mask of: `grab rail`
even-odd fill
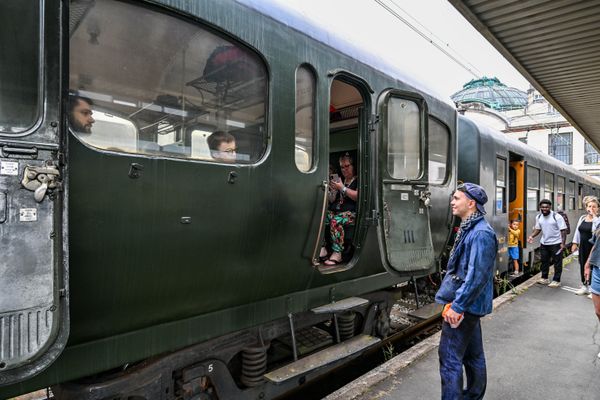
[[[319,230],[318,231],[317,238],[313,252],[312,258],[312,262],[313,266],[318,266],[319,264],[317,257],[317,252],[320,248],[321,242],[321,236],[323,228],[325,214],[327,202],[328,186],[328,181],[323,180],[322,184],[322,188],[324,191],[322,210],[320,218]]]

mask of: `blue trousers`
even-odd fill
[[[440,371],[442,391],[442,400],[483,399],[486,390],[487,376],[480,321],[480,317],[471,314],[465,313],[464,319],[458,328],[451,328],[447,322],[443,321],[439,350]],[[466,388],[463,388],[463,364],[465,369],[467,382]]]

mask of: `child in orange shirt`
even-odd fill
[[[514,267],[513,275],[518,275],[519,273],[520,250],[519,245],[520,230],[519,227],[520,224],[518,220],[511,220],[508,229],[508,250],[509,256],[513,263]]]

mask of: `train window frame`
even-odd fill
[[[576,210],[576,182],[573,180],[568,180],[567,191],[568,200],[567,205],[567,209],[570,210]]]
[[[548,171],[544,171],[544,193],[543,198],[551,201],[554,207],[554,201],[555,183],[554,185],[555,174],[552,172]],[[547,178],[551,177],[551,179]]]
[[[494,177],[495,179],[495,196],[494,211],[496,215],[501,215],[506,214],[507,210],[506,198],[507,176],[507,160],[505,157],[496,155],[496,165]],[[503,174],[500,177],[500,171]]]
[[[22,64],[28,64],[32,66],[30,71],[36,81],[26,88],[35,88],[36,101],[34,106],[29,107],[32,114],[30,120],[22,126],[11,126],[7,120],[5,125],[0,122],[0,137],[14,138],[27,136],[36,130],[42,123],[44,111],[44,100],[45,92],[44,88],[45,64],[45,19],[44,6],[42,2],[28,2],[14,1],[16,5],[25,7],[34,5],[35,9],[33,17],[37,21],[31,23],[38,25],[33,26],[33,35],[23,35],[21,31],[24,27],[23,19],[24,15],[20,15],[20,19],[14,21],[14,27],[20,32],[16,37],[12,36],[12,40],[24,40],[31,43],[31,38],[35,37],[37,41],[31,44],[32,46],[30,57],[37,59],[34,61],[21,63],[19,69],[22,69]],[[19,53],[23,53],[23,46],[12,44],[8,48],[18,49]],[[0,104],[12,104],[17,103],[14,101],[0,101]],[[15,81],[14,78],[9,81],[19,87],[24,86]],[[10,94],[10,90],[4,92],[8,93],[6,100],[15,99]],[[3,27],[11,28],[10,24]],[[13,57],[5,57],[5,59],[10,59]],[[15,14],[9,12],[7,15]],[[22,97],[31,97],[31,93],[30,95]]]
[[[540,199],[540,184],[541,172],[540,168],[535,167],[527,165],[527,179],[526,183],[527,187],[527,196],[526,203],[528,212],[533,211],[537,212],[538,210]],[[534,175],[532,174],[537,174],[536,178],[537,184],[533,184],[531,179]],[[534,203],[531,203],[533,196],[531,196],[532,192],[535,196]]]
[[[557,210],[566,210],[566,194],[565,196],[566,188],[566,178],[562,176],[557,175],[556,180],[556,204],[554,208]],[[563,202],[559,202],[559,199],[563,200],[561,201]],[[561,183],[562,180],[562,185]]]
[[[428,178],[428,183],[432,185],[445,185],[448,181],[450,169],[449,166],[451,156],[450,151],[451,135],[449,127],[440,120],[430,114],[428,117],[428,137],[427,156],[428,168],[427,172]],[[444,172],[441,180],[431,180],[432,173],[431,172],[433,167],[431,154],[432,148],[431,144],[437,142],[436,140],[432,140],[432,125],[436,125],[440,128],[439,132],[446,133],[439,136],[444,137],[446,141],[445,152],[443,155],[445,157]]]
[[[315,170],[317,150],[316,149],[318,141],[317,134],[317,95],[318,77],[315,69],[309,63],[302,63],[296,68],[295,75],[295,104],[294,133],[295,140],[294,153],[294,158],[295,164],[298,170],[303,173],[309,173]],[[298,105],[299,101],[299,95],[298,91],[299,87],[298,74],[301,70],[306,71],[307,75],[312,79],[312,84],[311,105],[310,103],[312,121],[310,124],[311,133],[306,137],[310,137],[310,142],[309,146],[302,146],[299,133],[299,109]],[[301,159],[306,155],[308,159],[307,167],[303,169]],[[310,147],[310,151],[305,150]]]
[[[121,16],[119,21],[110,23],[125,26],[133,18],[148,17],[164,31],[174,30],[173,38],[182,37],[187,40],[177,41],[175,46],[157,42],[156,56],[143,62],[154,67],[157,73],[137,78],[120,76],[111,70],[103,72],[88,62],[85,52],[78,58],[70,57],[69,80],[71,95],[91,98],[96,104],[92,111],[122,116],[127,112],[129,119],[138,129],[135,151],[108,145],[99,146],[86,140],[70,125],[69,130],[86,147],[102,152],[106,151],[129,156],[139,156],[202,163],[248,166],[260,164],[268,157],[270,146],[270,69],[265,57],[256,49],[240,39],[220,30],[201,20],[189,18],[162,8],[111,0],[92,4],[98,8],[98,15],[93,15],[91,8],[82,18],[95,17],[103,22],[108,11]],[[109,55],[135,49],[139,41],[125,30],[114,35],[117,39],[107,38],[121,45],[102,50]],[[70,24],[76,27],[68,40],[72,55],[91,47],[82,31],[78,34],[77,26],[85,24],[83,19]],[[161,121],[170,124],[175,130],[173,143],[160,145],[158,125]],[[90,75],[99,74],[94,80],[111,82],[109,89],[93,87],[94,79],[89,79],[89,86],[76,84],[82,76]],[[126,70],[135,72],[139,57],[131,56]],[[198,132],[214,134],[220,132],[216,137],[201,135],[203,140],[194,140],[193,135]],[[219,84],[226,81],[226,89],[220,88]],[[158,34],[151,36],[157,41],[162,37]],[[119,84],[124,78],[132,84]],[[120,35],[125,35],[126,39],[119,41]],[[169,58],[161,59],[161,54]]]
[[[417,182],[426,179],[426,167],[424,161],[424,150],[426,143],[425,132],[427,121],[426,103],[423,99],[392,91],[386,95],[384,100],[385,104],[384,111],[385,114],[384,119],[385,142],[386,170],[388,176],[393,180],[408,182]],[[418,145],[417,154],[417,172],[411,176],[399,176],[394,173],[394,167],[390,168],[390,165],[394,165],[395,157],[390,157],[390,144],[395,137],[394,134],[397,131],[391,128],[390,115],[394,112],[392,101],[403,101],[412,103],[417,106],[418,118],[417,136],[419,140],[414,142]],[[402,133],[408,130],[401,130]]]

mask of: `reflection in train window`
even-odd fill
[[[575,181],[569,181],[568,186],[567,184],[568,204],[568,209],[571,210],[575,210],[576,205],[575,200]]]
[[[502,214],[506,213],[506,159],[497,157],[496,168],[496,189],[495,208],[496,214]]]
[[[433,184],[443,184],[446,178],[449,142],[450,134],[448,128],[440,122],[433,118],[429,118],[429,142],[428,165],[429,182]]]
[[[80,140],[93,147],[122,152],[221,162],[255,163],[265,154],[267,139],[266,128],[267,78],[266,68],[258,56],[251,51],[194,24],[145,8],[111,0],[84,1],[71,0],[70,67],[69,85],[72,93],[92,99],[94,122],[90,133],[76,135]],[[215,158],[223,149],[209,149],[209,144],[219,147],[224,139],[229,145],[229,158]],[[221,141],[206,139],[215,132],[220,132]]]
[[[315,91],[316,81],[314,73],[308,66],[302,65],[296,70],[296,88],[295,121],[295,162],[298,169],[302,172],[308,172],[313,166],[314,153],[313,148],[315,124]]]
[[[388,101],[387,123],[388,171],[391,177],[398,179],[415,179],[419,178],[421,172],[420,163],[421,143],[420,138],[420,112],[419,107],[415,102],[400,98],[390,97]]]
[[[546,171],[544,173],[544,199],[547,199],[554,203],[554,174]]]
[[[555,209],[558,210],[565,210],[565,178],[563,177],[558,176],[557,179],[557,190],[556,205]]]
[[[532,167],[528,167],[527,172],[527,209],[529,212],[533,211],[537,211],[540,198],[539,196],[540,186],[540,173],[539,169]]]
[[[583,196],[584,198],[583,189],[583,184],[578,184],[578,197],[577,195],[578,201],[577,200],[578,205],[578,209],[581,210],[583,209]]]

